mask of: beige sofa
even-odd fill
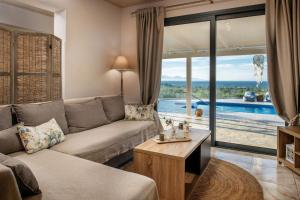
[[[121,199],[128,200],[154,200],[158,199],[157,189],[154,181],[146,177],[118,169],[102,164],[130,152],[135,146],[156,135],[159,131],[159,124],[155,121],[134,121],[116,120],[102,126],[66,135],[65,141],[48,149],[43,150],[33,154],[28,154],[23,151],[8,154],[22,161],[27,164],[37,178],[42,194],[25,198],[28,199],[59,200],[94,200],[98,199],[109,200]],[[17,187],[16,181],[10,170],[4,166],[0,164],[0,186],[5,185],[0,192],[0,199],[20,199],[20,194]],[[65,106],[69,104],[89,102],[96,97],[67,100],[64,102]],[[112,104],[109,106],[116,106]]]

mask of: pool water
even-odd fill
[[[275,115],[277,114],[273,106],[269,104],[265,105],[260,104],[242,103],[219,102],[218,102],[216,104],[216,111],[219,112],[223,113],[240,112],[245,113],[266,114]],[[158,106],[158,110],[159,112],[180,113],[186,113],[186,105],[184,100],[164,100],[160,99],[159,102]],[[208,102],[193,102],[192,105],[192,113],[194,113],[196,108],[200,108],[204,110],[204,115],[208,115],[209,111],[209,107]]]

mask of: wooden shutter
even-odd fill
[[[51,79],[51,100],[55,100],[63,98],[62,97],[62,78],[61,59],[61,40],[58,38],[54,36],[51,36],[51,40],[52,44],[51,45],[52,49],[51,54],[52,70]]]
[[[12,58],[11,54],[12,48],[12,32],[9,31],[4,29],[0,28],[0,104],[10,104],[12,101],[12,97],[11,99],[12,93],[12,70],[11,64]]]
[[[50,43],[49,36],[44,34],[28,33],[17,33],[15,40],[15,103],[20,103],[41,102],[50,100],[50,81],[49,76],[50,70]]]

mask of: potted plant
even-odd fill
[[[196,108],[195,112],[195,116],[198,117],[202,117],[203,115],[203,109],[199,108]]]
[[[262,93],[258,93],[256,96],[257,103],[258,102],[263,102],[264,100],[264,94]]]

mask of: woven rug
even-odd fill
[[[235,165],[222,160],[212,158],[208,165],[206,169],[195,186],[190,197],[190,200],[263,200],[263,192],[261,187],[258,181],[250,174],[246,171]]]

